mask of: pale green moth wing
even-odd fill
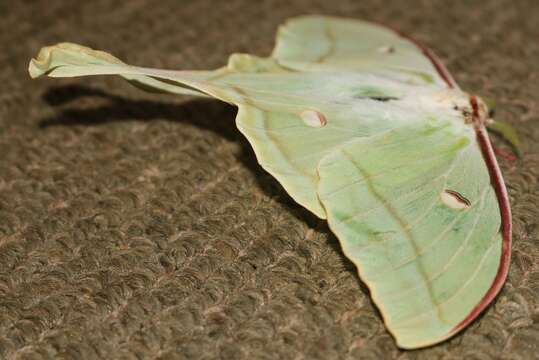
[[[164,91],[190,95],[199,92],[240,106],[236,121],[239,129],[247,137],[254,149],[260,164],[277,179],[294,199],[321,218],[325,218],[325,213],[319,201],[316,190],[318,179],[316,168],[319,160],[335,147],[357,136],[365,136],[392,128],[405,118],[397,106],[372,99],[379,99],[403,97],[410,93],[427,94],[440,90],[434,85],[423,85],[403,83],[395,79],[379,77],[368,73],[340,73],[292,72],[282,68],[272,59],[263,59],[244,54],[235,54],[230,57],[228,66],[214,71],[171,71],[130,66],[109,54],[71,43],[64,43],[43,48],[35,59],[30,62],[29,72],[33,78],[44,74],[53,77],[63,77],[118,74],[129,80]],[[322,114],[323,118],[331,116],[332,120],[321,127],[309,120],[313,114],[315,123],[317,114]],[[393,121],[387,121],[388,111],[394,112]],[[349,122],[352,117],[358,121]]]
[[[371,290],[371,296],[382,312],[386,325],[402,347],[413,348],[432,344],[451,336],[459,322],[466,317],[487,292],[495,277],[500,263],[502,237],[499,232],[500,218],[496,195],[489,183],[490,177],[472,132],[452,119],[444,120],[442,115],[434,122],[422,117],[411,126],[390,131],[384,134],[352,141],[325,157],[319,164],[319,196],[326,210],[330,228],[342,242],[343,251],[357,266],[362,278]]]
[[[373,299],[381,311],[387,326],[401,347],[412,348],[434,344],[456,333],[477,316],[499,291],[507,272],[510,237],[510,216],[505,189],[483,125],[487,108],[481,101],[459,90],[432,53],[392,31],[380,26],[358,21],[312,16],[290,20],[280,31],[276,48],[271,57],[261,58],[245,54],[232,54],[226,67],[213,71],[171,71],[131,66],[106,53],[69,43],[44,48],[28,67],[32,78],[45,74],[55,77],[116,74],[139,86],[177,94],[211,96],[238,106],[237,126],[250,142],[261,165],[277,179],[295,200],[321,218],[327,218],[348,257],[358,266],[360,276],[372,290]]]
[[[357,71],[375,74],[396,79],[405,82],[419,84],[433,84],[443,88],[447,87],[446,81],[449,80],[456,87],[449,73],[444,68],[444,75],[448,79],[444,79],[429,58],[436,56],[426,48],[419,47],[416,43],[387,27],[367,22],[333,17],[311,15],[290,19],[279,28],[276,45],[272,55],[280,65],[298,71]]]

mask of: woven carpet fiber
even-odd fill
[[[539,163],[539,6],[537,1],[290,1],[145,1],[1,1],[0,8],[0,357],[8,359],[453,359],[539,359],[539,221],[537,212]],[[509,279],[493,305],[463,333],[440,345],[416,351],[399,351],[351,264],[344,256],[326,224],[292,201],[278,183],[258,166],[252,150],[234,125],[235,108],[215,101],[144,93],[113,77],[30,81],[26,71],[28,61],[42,46],[66,40],[109,51],[132,64],[173,69],[211,69],[223,65],[231,52],[248,52],[264,56],[270,54],[277,25],[289,17],[307,13],[341,15],[379,21],[398,27],[436,50],[465,90],[497,99],[497,117],[514,125],[522,141],[522,157],[516,161],[500,160],[509,190],[514,216],[514,249]],[[501,138],[493,137],[496,146],[508,149]]]

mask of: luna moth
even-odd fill
[[[511,215],[507,192],[485,126],[489,118],[487,105],[479,97],[462,91],[432,51],[400,33],[380,25],[355,20],[322,16],[305,16],[292,19],[279,28],[275,49],[268,58],[239,53],[231,55],[226,66],[213,71],[170,71],[129,65],[107,53],[71,43],[63,43],[43,48],[29,66],[30,76],[70,77],[92,75],[118,75],[139,87],[177,94],[212,97],[238,106],[236,125],[249,141],[261,166],[276,178],[293,199],[320,218],[327,219],[330,228],[339,240],[345,255],[356,265],[360,277],[367,286],[388,330],[401,348],[418,348],[441,342],[463,329],[484,310],[500,290],[508,273],[511,243]]]

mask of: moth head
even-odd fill
[[[453,110],[459,113],[463,117],[464,121],[468,124],[472,123],[474,115],[474,108],[470,100],[472,96],[468,94],[463,92],[459,92],[449,91],[450,92],[445,92],[446,96],[440,100],[445,103],[449,103]],[[488,106],[486,101],[477,96],[473,96],[477,104],[477,112],[478,118],[482,121],[486,121],[491,117],[491,113]]]
[[[476,99],[478,106],[479,117],[482,119],[486,119],[490,118],[490,111],[486,100],[483,99],[478,96],[476,96]]]

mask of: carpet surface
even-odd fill
[[[251,1],[100,0],[94,1],[4,1],[0,2],[0,359],[291,359],[539,359],[539,188],[539,1],[349,1],[305,0]],[[496,117],[514,125],[522,141],[522,159],[515,161],[500,160],[509,191],[514,215],[514,247],[509,279],[493,305],[463,333],[440,345],[417,351],[400,351],[385,328],[357,274],[324,223],[293,202],[276,181],[259,167],[247,142],[234,127],[235,108],[215,101],[144,93],[113,77],[30,81],[26,71],[28,61],[42,46],[66,40],[105,50],[132,64],[171,69],[211,69],[223,65],[231,52],[247,52],[263,56],[270,54],[276,29],[287,17],[309,13],[332,14],[379,21],[399,28],[433,48],[446,63],[463,89],[497,99]],[[506,149],[503,140],[493,136],[494,144]]]

